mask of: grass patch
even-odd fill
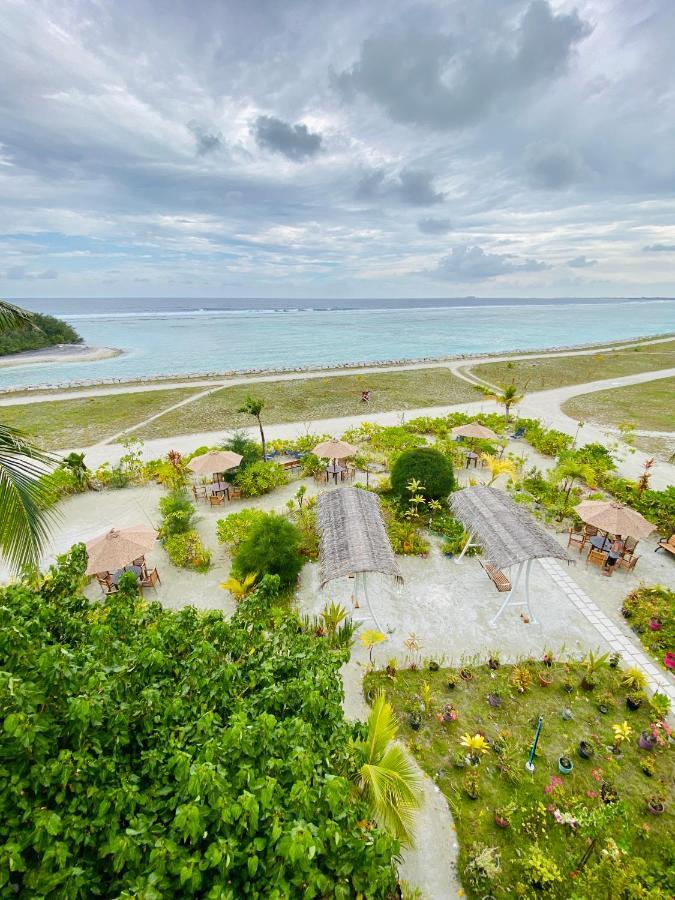
[[[675,817],[669,805],[661,817],[647,810],[647,798],[658,793],[671,798],[675,767],[667,745],[651,751],[639,749],[636,738],[656,718],[645,700],[635,713],[626,709],[620,670],[606,667],[597,672],[597,687],[590,693],[580,688],[583,672],[579,663],[554,662],[550,668],[533,660],[520,664],[532,675],[532,685],[522,694],[511,684],[515,666],[501,666],[494,672],[484,665],[472,667],[473,681],[457,679],[457,670],[420,671],[400,670],[393,679],[383,672],[370,673],[365,680],[366,696],[383,689],[402,722],[400,736],[446,796],[454,817],[460,845],[459,873],[469,897],[539,897],[542,892],[536,886],[538,867],[548,868],[555,878],[543,895],[558,898],[609,898],[648,895],[626,890],[627,884],[650,884],[652,898],[667,898],[668,871],[674,849]],[[460,742],[463,735],[482,734],[491,746],[476,767],[463,764],[466,753]],[[540,714],[544,722],[533,775],[526,773],[524,766]],[[633,733],[621,746],[621,759],[607,749],[614,742],[613,725],[628,722]],[[482,848],[495,848],[486,855],[500,864],[489,877],[470,865]],[[430,693],[419,731],[411,729],[411,716],[423,709],[424,683],[429,685]],[[600,795],[603,780],[615,786],[620,800],[606,805]],[[444,724],[436,717],[449,702],[457,709],[457,719]],[[591,760],[581,759],[576,750],[581,739],[590,743],[595,751]],[[558,758],[566,753],[575,765],[570,775],[559,774]],[[470,799],[465,787],[475,774],[479,780],[478,799]],[[511,824],[502,829],[495,821],[495,810],[501,810]],[[502,706],[494,709],[486,700],[489,693],[500,695]],[[655,765],[651,777],[641,770],[647,758]],[[549,687],[540,686],[539,673],[553,680]],[[563,720],[562,707],[570,708],[573,719]],[[611,708],[606,715],[599,711],[600,700]],[[457,686],[448,690],[449,676],[455,676]],[[595,836],[587,862],[581,862]],[[571,692],[563,690],[566,679]]]
[[[650,587],[640,587],[630,593],[623,602],[622,612],[646,649],[665,670],[664,658],[667,651],[675,653],[675,591],[657,585]]]
[[[62,449],[87,446],[104,439],[198,392],[196,387],[161,391],[154,391],[93,397],[68,400],[58,400],[7,406],[0,409],[0,418],[3,423],[23,430],[32,435],[40,446],[51,449]]]
[[[568,416],[581,421],[590,421],[614,427],[628,423],[639,429],[662,431],[672,431],[674,422],[673,401],[675,394],[675,376],[640,384],[636,384],[574,397],[563,404],[562,409]]]
[[[505,385],[513,382],[532,391],[544,390],[565,385],[584,383],[643,372],[665,369],[675,366],[675,339],[663,343],[639,345],[633,348],[614,350],[601,350],[597,352],[574,356],[537,358],[487,363],[468,367],[468,371],[490,383]]]
[[[378,372],[356,375],[346,375],[251,383],[226,387],[153,422],[136,432],[138,437],[145,439],[247,426],[253,423],[252,417],[236,413],[248,394],[263,398],[266,406],[262,416],[266,424],[297,421],[306,421],[386,411],[457,403],[476,400],[477,394],[470,385],[456,378],[445,367],[394,372]],[[369,404],[361,403],[362,390],[371,390]]]

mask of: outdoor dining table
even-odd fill
[[[338,474],[341,478],[343,473],[347,470],[345,469],[347,468],[333,465],[328,465],[326,469],[327,480],[330,480],[330,476],[333,475],[336,485],[338,481]]]
[[[208,495],[213,495],[226,494],[229,500],[229,490],[231,486],[228,482],[214,482],[206,485],[206,490]]]
[[[118,585],[120,578],[125,574],[129,572],[134,573],[140,582],[142,575],[142,567],[137,565],[129,565],[115,572],[111,576],[111,580],[114,585]]]
[[[596,549],[608,553],[608,557],[617,560],[621,553],[612,550],[612,542],[605,536],[599,535],[591,537],[589,543]]]

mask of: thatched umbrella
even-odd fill
[[[646,537],[655,530],[655,526],[644,518],[641,514],[631,508],[616,501],[591,501],[587,500],[580,503],[575,509],[582,521],[607,533],[622,537],[642,538]]]
[[[479,423],[474,422],[452,428],[451,432],[454,436],[458,436],[486,440],[498,440],[499,436],[495,432]]]
[[[333,467],[337,468],[337,460],[347,458],[355,455],[359,449],[344,441],[333,438],[329,440],[319,443],[312,451],[316,456],[333,460]]]
[[[210,451],[207,453],[193,458],[187,465],[190,470],[198,474],[207,475],[213,475],[219,473],[223,473],[238,466],[243,458],[240,454],[225,450],[223,451]]]
[[[117,571],[142,556],[154,546],[157,538],[157,531],[150,527],[142,524],[121,529],[112,528],[103,535],[89,541],[86,545],[89,558],[86,574],[91,575],[103,572]]]

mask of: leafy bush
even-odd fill
[[[163,520],[159,530],[159,536],[162,541],[170,536],[187,533],[191,529],[195,514],[194,507],[183,490],[176,490],[159,500],[159,510]]]
[[[536,420],[520,420],[519,425],[525,428],[525,439],[532,447],[543,455],[555,457],[571,447],[573,442],[572,436],[554,429],[547,429]]]
[[[600,444],[592,443],[587,444],[576,450],[569,450],[563,451],[560,455],[560,462],[563,463],[570,461],[590,466],[597,476],[616,470],[616,465],[613,454],[608,448]]]
[[[63,497],[86,491],[86,487],[81,484],[73,473],[67,469],[62,467],[58,467],[42,477],[42,481],[50,492],[54,501],[57,501]]]
[[[640,587],[630,593],[624,600],[622,612],[647,649],[663,664],[663,658],[666,651],[672,651],[675,647],[675,592],[659,585],[649,587]],[[658,623],[658,628],[651,628],[651,622]]]
[[[396,507],[390,502],[385,499],[381,499],[381,507],[384,521],[390,543],[395,554],[402,555],[424,555],[429,552],[429,543],[422,536],[417,526],[409,521],[398,517]]]
[[[227,545],[230,551],[236,551],[241,543],[248,535],[252,527],[266,517],[266,513],[261,510],[250,508],[244,508],[236,512],[230,514],[223,519],[218,520],[216,526],[216,533],[218,541]]]
[[[263,618],[274,596],[273,590],[246,599],[228,623],[219,612],[200,613],[189,607],[173,613],[157,603],[129,603],[116,594],[93,606],[56,573],[49,588],[14,584],[0,591],[0,700],[4,716],[0,794],[0,893],[30,897],[361,897],[382,900],[394,894],[397,842],[372,824],[372,816],[352,784],[357,776],[352,740],[358,732],[343,719],[340,668],[349,655],[301,632],[296,616],[285,614],[272,631]]]
[[[288,473],[275,462],[260,460],[237,472],[234,480],[244,496],[253,497],[267,493],[284,484],[288,483]]]
[[[232,564],[232,572],[238,579],[255,572],[260,575],[273,574],[279,576],[282,589],[295,583],[304,561],[300,553],[301,537],[298,528],[282,516],[274,514],[265,514],[263,519],[254,524],[247,536],[240,544],[234,556]]]
[[[393,493],[401,500],[407,500],[409,496],[408,484],[414,479],[422,483],[419,492],[426,500],[439,500],[447,498],[455,485],[453,470],[451,462],[434,448],[425,447],[407,451],[397,458],[391,472],[391,483]]]
[[[164,544],[167,553],[172,563],[178,567],[192,569],[202,572],[207,571],[211,564],[212,553],[204,546],[198,533],[192,529],[187,531],[175,533],[167,537]]]
[[[82,343],[82,339],[70,325],[52,316],[36,313],[32,313],[32,324],[26,324],[16,328],[4,329],[0,334],[0,356],[31,350],[43,349],[59,344],[77,344]]]
[[[247,437],[246,432],[236,431],[224,442],[220,446],[221,449],[230,451],[241,455],[242,459],[237,470],[240,472],[247,468],[254,463],[262,460],[262,450],[261,445]]]

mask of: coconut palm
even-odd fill
[[[412,833],[415,811],[421,804],[422,781],[417,769],[402,747],[396,740],[398,725],[391,706],[383,694],[379,694],[375,700],[368,722],[368,731],[366,739],[357,743],[356,748],[361,761],[357,775],[360,792],[370,807],[371,814],[379,825],[394,835],[404,844],[412,844]]]
[[[487,484],[490,486],[502,475],[506,475],[514,479],[518,473],[518,469],[516,463],[510,459],[500,459],[491,454],[484,453],[480,456],[485,462],[490,473],[491,477]]]
[[[265,406],[265,402],[263,399],[254,397],[250,395],[246,397],[242,406],[236,412],[243,413],[253,416],[257,421],[260,433],[262,449],[263,460],[266,460],[266,442],[261,419],[261,414]]]
[[[221,588],[228,591],[238,603],[249,595],[253,589],[257,578],[257,573],[248,573],[241,581],[233,576],[226,581],[220,584]]]
[[[596,474],[594,470],[590,465],[572,460],[560,462],[551,473],[551,478],[554,484],[562,484],[562,488],[565,493],[563,515],[567,511],[570,495],[573,488],[580,481],[585,483],[591,487],[595,486],[596,480]]]
[[[513,383],[499,389],[489,387],[477,386],[486,397],[492,399],[499,404],[504,406],[505,410],[505,416],[507,423],[510,419],[510,415],[511,407],[520,403],[524,397],[524,393],[520,393],[519,388]]]
[[[0,423],[0,553],[9,563],[12,568],[17,571],[26,566],[36,567],[49,534],[50,507],[52,502],[51,493],[43,478],[46,471],[55,464],[54,458],[32,444],[24,433]],[[31,323],[32,317],[31,313],[0,300],[0,332]]]

